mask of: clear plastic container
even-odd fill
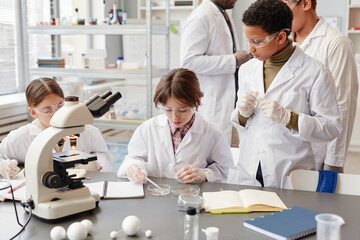
[[[122,12],[122,24],[125,25],[127,24],[127,12],[128,11],[124,10]]]
[[[180,211],[188,211],[186,210],[190,207],[194,207],[195,208],[197,213],[199,213],[204,210],[204,204],[205,200],[200,196],[197,194],[188,193],[184,193],[179,195],[177,205],[177,209]]]
[[[72,68],[73,66],[73,58],[72,53],[68,53],[68,68]]]
[[[334,214],[329,214],[323,213],[325,214],[319,214],[315,216],[315,218],[317,222],[317,232],[316,236],[317,236],[316,240],[339,240],[341,239],[340,230],[341,225],[345,223],[343,219],[339,216]]]
[[[118,57],[117,59],[116,66],[118,69],[122,69],[123,65],[124,59],[123,57]]]
[[[85,53],[82,53],[81,56],[81,68],[85,69],[86,68],[85,63]]]
[[[202,229],[202,230],[205,234],[206,236],[206,240],[218,240],[219,230],[219,228],[215,227],[207,227],[206,229]]]
[[[71,21],[72,25],[78,25],[78,19],[79,17],[78,8],[75,8],[75,12],[74,13]]]
[[[196,210],[194,207],[190,207],[187,209],[187,213],[184,218],[184,240],[198,240],[199,238],[199,218],[197,214],[196,215]]]

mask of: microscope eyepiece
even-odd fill
[[[105,99],[111,95],[112,95],[112,92],[109,90],[107,91],[100,96],[102,99]]]
[[[110,107],[112,105],[122,97],[121,93],[117,91],[118,92],[116,92],[110,96],[106,98],[106,101]]]
[[[84,105],[88,106],[98,98],[100,97],[98,95],[94,95],[84,103],[86,104]]]
[[[111,106],[122,97],[121,93],[117,91],[114,93],[110,92],[112,91],[108,91],[106,92],[100,96],[96,95],[90,98],[85,104],[95,118],[98,118],[104,115],[105,113],[109,111]]]

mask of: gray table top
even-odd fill
[[[61,221],[57,223],[48,223],[33,217],[26,228],[17,239],[50,239],[50,230],[55,226],[63,226],[66,230],[71,223],[85,219],[89,219],[93,222],[94,226],[87,239],[110,239],[110,232],[116,230],[120,230],[122,221],[126,216],[134,215],[140,218],[143,230],[151,229],[153,233],[152,239],[183,239],[183,223],[185,212],[177,211],[177,197],[171,194],[163,197],[157,197],[149,195],[147,191],[148,182],[145,187],[145,198],[141,199],[111,199],[101,200],[98,207],[92,211],[76,215],[66,220]],[[341,235],[342,239],[359,239],[360,233],[359,221],[360,209],[357,205],[360,201],[360,197],[356,196],[278,189],[263,188],[264,190],[276,192],[288,207],[299,206],[323,213],[333,213],[342,216],[346,223],[341,227]],[[269,213],[257,212],[243,214],[231,214],[213,215],[209,213],[203,213],[199,214],[199,220],[200,228],[205,228],[211,226],[217,226],[220,230],[219,239],[245,239],[250,240],[271,239],[259,233],[243,227],[243,221],[252,218],[264,215]],[[0,203],[0,225],[1,239],[10,239],[21,227],[17,225],[12,203],[8,201],[4,203]],[[201,192],[212,191],[216,191],[220,188],[224,190],[239,190],[253,187],[216,183],[203,183],[201,186]],[[115,174],[109,173],[98,173],[90,172],[86,175],[92,178],[89,182],[94,182],[103,180],[120,181]],[[152,178],[157,183],[165,183],[174,188],[178,183],[174,179]],[[117,239],[146,239],[144,232],[140,232],[136,237],[127,237],[124,233],[120,233]],[[17,204],[21,222],[24,223],[27,218],[28,214]],[[316,239],[316,235],[311,235],[305,239]],[[205,235],[200,232],[200,239],[205,239]]]

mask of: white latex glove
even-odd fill
[[[240,94],[239,99],[237,105],[240,115],[244,116],[245,117],[250,117],[252,114],[254,110],[255,104],[256,106],[257,97],[259,93],[258,92],[254,92],[249,89],[247,89],[242,93]]]
[[[176,174],[177,178],[184,183],[189,183],[202,182],[206,181],[206,177],[202,169],[199,169],[198,167],[191,165],[187,165],[189,166],[185,166],[179,169]]]
[[[17,166],[18,164],[17,160],[13,160],[7,159],[2,161],[2,166],[6,172],[9,178],[11,178],[16,175],[20,172],[20,168]]]
[[[137,182],[145,183],[147,182],[146,178],[148,174],[147,173],[145,169],[144,169],[140,166],[136,164],[131,164],[128,168],[126,172],[127,174],[128,179],[132,182]]]
[[[275,101],[270,99],[260,98],[258,101],[258,107],[263,113],[265,117],[286,127],[286,126],[289,122],[291,116],[291,112],[290,110],[285,108]]]

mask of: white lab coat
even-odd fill
[[[344,166],[347,151],[351,138],[356,113],[358,90],[358,86],[357,67],[351,41],[341,32],[329,26],[323,18],[321,18],[313,30],[300,46],[305,53],[323,63],[330,71],[335,81],[336,90],[340,114],[340,123],[342,130],[339,136],[329,143],[314,143],[313,148],[318,170],[324,162],[328,165],[340,167]]]
[[[236,59],[232,49],[232,40],[231,33],[224,17],[215,4],[208,0],[204,0],[190,15],[184,22],[182,30],[180,50],[180,63],[181,67],[186,68],[195,72],[199,80],[201,90],[204,94],[202,101],[202,105],[199,109],[199,113],[208,121],[218,126],[221,131],[225,136],[228,143],[231,144],[231,137],[232,127],[229,120],[235,103],[235,79],[234,74],[236,70]],[[237,36],[232,19],[230,18],[232,25],[236,45],[236,49],[239,49]]]
[[[6,138],[4,138],[0,145],[0,149],[4,151],[10,159],[16,159],[20,163],[24,163],[25,161],[27,151],[31,143],[37,135],[41,133],[42,129],[32,123],[28,123],[28,124],[10,132]],[[113,158],[109,153],[105,142],[99,130],[95,127],[91,125],[85,125],[85,131],[81,133],[77,141],[77,145],[76,149],[83,152],[89,153],[96,154],[98,159],[97,163],[102,167],[101,172],[111,172],[113,167]],[[63,151],[70,150],[70,142],[67,138],[64,144]]]
[[[258,166],[260,160],[265,187],[271,187],[292,188],[289,179],[289,175],[292,170],[297,168],[304,169],[315,169],[315,164],[310,142],[318,142],[329,141],[337,137],[341,129],[339,125],[339,116],[334,83],[331,75],[327,68],[319,62],[304,54],[300,48],[296,47],[294,53],[281,69],[264,95],[263,62],[254,58],[240,67],[239,74],[239,94],[247,89],[259,92],[259,96],[274,100],[284,107],[299,114],[298,122],[299,132],[284,126],[264,117],[261,111],[256,107],[244,127],[239,124],[238,117],[238,110],[233,111],[231,119],[234,126],[243,133],[240,143],[240,152],[238,164],[242,165],[251,176],[255,179]]]
[[[174,154],[170,129],[167,118],[164,114],[158,116],[148,120],[138,127],[134,133],[128,145],[128,154],[125,158],[118,171],[118,177],[126,177],[127,168],[133,163],[139,164],[144,166],[149,176],[171,178],[175,178],[175,165],[193,165],[203,170],[208,181],[211,182],[225,182],[229,168],[234,166],[234,164],[230,148],[226,142],[224,137],[217,128],[202,118],[200,114],[196,113],[195,119],[193,124],[181,142],[175,155]]]

